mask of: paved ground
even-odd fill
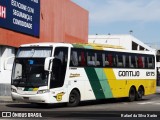
[[[45,106],[40,106],[36,104],[22,103],[16,103],[12,102],[8,103],[0,103],[1,108],[0,109],[0,115],[9,115],[7,114],[11,113],[12,119],[21,114],[30,115],[30,113],[40,113],[43,119],[56,119],[65,120],[63,119],[72,120],[78,119],[91,120],[102,119],[107,120],[111,117],[114,119],[118,120],[119,118],[123,118],[122,120],[126,119],[124,118],[129,118],[129,120],[131,120],[131,118],[138,117],[135,119],[137,120],[137,118],[145,118],[145,120],[152,120],[152,118],[159,120],[160,118],[160,95],[159,93],[151,95],[147,96],[146,96],[140,101],[129,102],[123,99],[109,99],[97,101],[93,101],[81,102],[79,106],[75,107],[66,107],[66,104],[54,104],[47,107]],[[24,116],[22,116],[17,117],[20,118]],[[38,117],[38,119],[41,119],[41,117]],[[1,120],[1,116],[0,117]]]
[[[128,102],[123,99],[110,99],[98,101],[93,101],[81,102],[79,106],[75,107],[68,107],[67,108],[65,104],[54,104],[47,107],[45,106],[40,106],[36,104],[32,104],[19,102],[12,102],[11,97],[9,96],[0,96],[0,107],[1,105],[0,112],[0,118],[1,120],[1,115],[11,113],[12,117],[12,119],[17,115],[19,115],[15,113],[23,113],[29,115],[31,113],[41,113],[43,119],[56,119],[60,120],[69,119],[67,120],[84,119],[86,120],[91,119],[89,120],[103,119],[105,120],[110,118],[111,117],[114,119],[121,119],[121,114],[123,119],[124,120],[125,115],[130,120],[135,116],[138,116],[138,118],[145,118],[145,120],[148,115],[150,115],[148,120],[151,120],[152,117],[157,120],[158,119],[159,120],[160,116],[160,87],[157,87],[157,94],[150,95],[148,96],[144,96],[143,100],[140,101]],[[37,119],[41,119],[40,117]]]

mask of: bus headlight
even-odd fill
[[[48,89],[44,90],[40,90],[36,93],[39,94],[49,93],[51,91]]]
[[[17,90],[12,88],[11,87],[11,92],[13,92],[17,93]]]

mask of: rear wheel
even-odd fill
[[[67,106],[72,107],[77,106],[79,104],[80,100],[80,95],[78,91],[76,90],[72,90],[69,97],[69,103],[68,101]]]
[[[137,101],[141,100],[144,94],[144,89],[141,87],[140,86],[136,95],[136,99]]]
[[[129,93],[128,101],[131,102],[135,100],[136,96],[136,91],[134,87],[131,87]]]

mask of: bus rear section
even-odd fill
[[[70,70],[70,75],[73,76],[72,80],[83,81],[84,88],[81,92],[80,90],[81,96],[81,100],[92,100],[112,98],[118,98],[127,97],[129,101],[140,100],[142,99],[142,96],[147,95],[154,94],[156,91],[156,67],[155,54],[149,51],[131,51],[115,49],[109,49],[104,47],[84,45],[83,47],[81,46],[77,46],[71,49]]]

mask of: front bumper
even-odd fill
[[[56,99],[55,99],[51,93],[38,94],[32,95],[24,95],[13,92],[11,94],[12,100],[17,101],[23,102],[34,103],[57,103]]]

